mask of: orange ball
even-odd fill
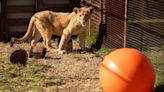
[[[122,49],[118,49],[110,53],[110,54],[106,56],[100,66],[100,71],[99,75],[100,79],[100,83],[105,92],[152,92],[155,79],[155,74],[154,69],[148,58],[145,56],[139,51],[135,49],[131,48],[120,48]]]

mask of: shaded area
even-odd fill
[[[160,85],[158,85],[154,90],[153,92],[164,92],[164,84]]]
[[[91,50],[94,50],[92,51],[96,50],[96,51],[100,49],[102,45],[103,41],[103,38],[107,38],[107,25],[102,23],[101,21],[99,28],[98,35],[99,36],[95,39],[97,39],[95,45],[94,43],[91,47]]]

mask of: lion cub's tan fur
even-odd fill
[[[84,44],[85,40],[85,32],[87,23],[91,15],[93,8],[91,7],[82,7],[80,8],[74,8],[73,12],[71,13],[60,12],[44,11],[38,12],[32,16],[29,24],[28,29],[25,35],[21,38],[12,38],[11,43],[20,43],[25,42],[28,38],[32,39],[31,42],[31,46],[34,46],[37,41],[40,40],[41,36],[43,38],[43,42],[47,50],[53,52],[58,51],[59,53],[63,53],[65,50],[66,45],[68,41],[72,35],[78,35],[79,37],[80,42],[80,46],[83,50],[85,46]],[[58,49],[54,49],[51,45],[51,39],[52,35],[57,35],[61,36],[61,38]]]

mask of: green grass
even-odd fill
[[[95,28],[91,26],[92,27],[88,28],[88,31],[86,33],[86,40],[85,44],[87,48],[91,48],[91,46],[95,44],[97,39],[98,33],[96,30],[95,32]]]
[[[62,83],[63,79],[63,77],[58,76],[54,76],[50,74],[47,74],[45,73],[48,68],[50,68],[51,67],[47,65],[37,64],[33,62],[35,61],[29,61],[26,67],[21,65],[14,65],[9,63],[5,65],[8,67],[0,69],[0,92],[25,92],[30,90],[36,92],[44,92],[45,89],[43,88],[46,88],[50,86],[60,85]],[[4,57],[5,63],[6,61],[10,62],[6,59],[5,59],[6,57]],[[2,60],[2,57],[1,58]]]
[[[155,87],[162,85],[164,85],[164,51],[162,48],[160,51],[160,48],[155,47],[156,49],[151,50],[142,52],[151,60],[151,61],[155,69],[156,75]]]
[[[108,54],[112,51],[114,50],[114,49],[103,47],[101,48],[97,51],[94,53],[98,56],[104,56]]]
[[[92,26],[91,25],[88,29],[88,30],[86,34],[86,40],[85,44],[87,48],[91,48],[92,45],[95,45],[98,35],[98,32],[94,30],[96,29]],[[97,51],[93,52],[98,56],[103,56],[114,50],[114,49],[103,47],[101,48]]]

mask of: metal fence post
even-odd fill
[[[124,5],[125,5],[124,8],[124,45],[123,45],[125,49],[126,45],[126,37],[127,39],[126,35],[127,25],[127,0],[125,0]]]

